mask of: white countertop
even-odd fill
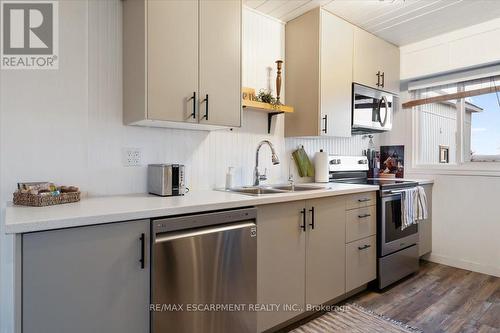
[[[190,192],[184,196],[170,197],[161,197],[145,194],[83,198],[80,202],[47,207],[35,207],[15,206],[11,205],[6,208],[5,223],[6,233],[21,233],[82,226],[139,219],[159,217],[216,210],[251,206],[340,195],[378,190],[378,186],[331,183],[321,185],[326,189],[319,190],[252,196],[216,190],[194,191]],[[321,184],[313,184],[317,186]]]

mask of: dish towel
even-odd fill
[[[401,193],[401,222],[401,230],[418,223],[418,221],[427,219],[428,215],[427,208],[427,200],[424,188],[420,186],[416,186],[418,187],[403,190]]]
[[[294,158],[299,174],[300,177],[313,177],[314,175],[314,168],[306,152],[302,146],[295,150],[292,154],[293,158]]]

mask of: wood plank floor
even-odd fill
[[[420,272],[381,292],[367,290],[347,300],[347,303],[356,303],[375,312],[403,322],[420,329],[427,333],[477,332],[481,333],[500,332],[500,278],[424,261],[422,261]]]
[[[377,313],[402,322],[419,329],[426,333],[500,333],[500,278],[425,261],[421,261],[421,268],[419,272],[381,291],[377,291],[370,289],[354,296],[339,304],[356,303]],[[320,316],[323,313],[317,313],[289,326],[278,332],[287,332]]]

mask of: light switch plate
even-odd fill
[[[127,147],[129,148],[124,148],[122,154],[122,160],[123,166],[130,167],[137,166],[141,166],[142,164],[142,150],[139,148],[135,148]]]

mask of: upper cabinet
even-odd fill
[[[124,82],[124,124],[209,130],[223,127],[241,127],[241,1],[180,1],[126,0],[124,4],[124,22],[123,26],[124,42],[123,68]]]
[[[379,38],[374,35],[356,27],[354,30],[354,49],[353,72],[353,81],[373,88],[388,91],[399,95],[399,82],[400,78],[399,71],[400,55],[399,48]]]
[[[286,47],[285,84],[287,103],[295,106],[295,113],[285,114],[285,137],[302,136],[324,136],[347,137],[351,136],[352,116],[352,82],[399,94],[399,48],[351,24],[323,9],[317,8],[287,23],[285,47]]]
[[[303,15],[287,23],[285,47],[286,47],[285,84],[287,103],[294,105],[296,112],[285,115],[285,136],[336,136],[347,137],[351,135],[351,98],[352,80],[353,42],[354,27],[348,23],[324,10],[318,8]]]

